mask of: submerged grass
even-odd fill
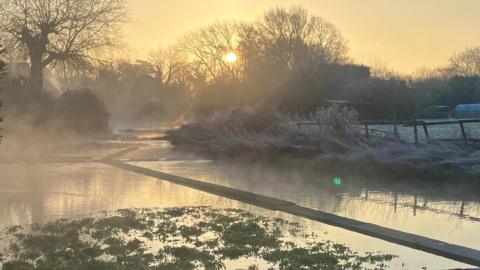
[[[5,231],[5,239],[9,244],[0,257],[4,270],[58,270],[62,269],[84,270],[187,269],[238,269],[239,261],[246,260],[254,262],[244,268],[253,269],[385,269],[394,256],[385,254],[375,253],[359,254],[344,245],[322,240],[313,234],[305,232],[299,224],[276,218],[268,218],[237,209],[216,209],[205,207],[186,207],[162,209],[125,209],[94,218],[89,218],[75,221],[62,219],[41,226],[13,227]]]

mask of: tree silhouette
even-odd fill
[[[45,67],[60,62],[66,62],[77,67],[90,68],[94,62],[98,60],[99,53],[104,49],[118,44],[118,31],[121,24],[126,21],[126,13],[125,0],[4,0],[3,5],[0,9],[0,31],[7,33],[12,46],[24,52],[29,59],[31,66],[30,72],[33,87],[40,90],[43,85],[43,71]]]
[[[187,58],[191,59],[190,64],[190,69],[193,74],[198,74],[197,77],[203,77],[208,80],[217,81],[221,81],[231,79],[240,79],[242,71],[241,68],[244,65],[233,65],[223,60],[226,53],[236,50],[235,42],[239,39],[236,24],[231,22],[218,22],[202,28],[197,31],[189,33],[183,37],[179,45],[180,49],[187,55]]]
[[[2,80],[6,73],[6,63],[1,57],[5,52],[6,51],[0,44],[0,81]],[[2,101],[0,99],[0,110],[2,109],[3,105]],[[0,122],[4,121],[3,120],[3,116],[0,115]],[[2,134],[0,134],[0,141],[1,143],[2,135]],[[2,90],[0,86],[0,91]]]
[[[266,11],[263,17],[257,25],[259,39],[263,46],[270,55],[278,59],[279,63],[286,65],[292,69],[316,66],[320,65],[344,62],[347,58],[346,54],[347,50],[346,42],[341,33],[334,25],[323,18],[318,16],[309,15],[308,11],[301,7],[294,6],[288,9],[282,8],[275,8]]]
[[[454,54],[449,60],[449,65],[448,69],[453,75],[466,76],[476,76],[480,75],[480,47],[476,47],[472,48],[468,48],[461,52]]]

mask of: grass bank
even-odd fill
[[[462,177],[477,181],[480,176],[480,153],[479,149],[467,148],[453,143],[441,142],[417,146],[410,143],[378,137],[365,138],[355,126],[358,125],[357,112],[346,108],[334,107],[321,109],[309,115],[301,116],[282,113],[269,106],[254,106],[234,108],[196,119],[168,132],[165,138],[178,148],[197,152],[213,158],[236,158],[286,160],[294,162],[301,160],[302,165],[325,170],[347,170],[352,173],[372,174],[385,173],[393,177],[438,177],[448,179],[452,177]],[[319,124],[314,128],[298,128],[297,122],[313,122]]]

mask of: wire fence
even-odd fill
[[[426,122],[428,121],[404,121],[400,122],[386,121],[366,121],[350,126],[362,135],[368,137],[373,136],[382,137],[399,140],[412,143],[428,143],[434,141],[458,141],[467,144],[471,143],[480,144],[480,119],[460,119],[456,120],[436,121]],[[298,129],[307,128],[321,128],[322,124],[313,122],[297,122]]]

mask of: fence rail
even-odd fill
[[[467,144],[469,140],[476,141],[478,140],[471,138],[469,139],[466,133],[464,124],[471,123],[480,123],[480,119],[459,119],[461,120],[441,121],[435,121],[431,122],[421,121],[413,121],[410,123],[404,124],[404,127],[413,127],[414,131],[414,135],[415,141],[418,145],[418,132],[417,127],[420,126],[423,128],[426,137],[428,142],[430,142],[430,136],[428,130],[428,126],[441,125],[447,125],[458,124],[460,128],[462,136],[463,141],[466,145]]]
[[[365,121],[359,122],[359,126],[354,126],[354,128],[364,130],[365,136],[368,137],[376,132],[393,135],[395,139],[400,139],[400,135],[398,131],[398,126],[400,125],[403,127],[413,127],[413,136],[415,144],[419,144],[419,133],[418,128],[421,127],[428,143],[432,142],[433,140],[430,135],[428,127],[432,126],[445,125],[459,125],[461,133],[462,139],[465,145],[471,142],[480,143],[480,138],[469,138],[465,129],[465,124],[474,123],[480,123],[480,119],[458,119],[460,120],[438,121],[433,121],[431,122],[415,120],[411,121]],[[315,122],[299,122],[295,123],[300,130],[302,126],[310,126],[312,125],[321,127],[321,126],[326,124]],[[395,131],[391,132],[372,128],[370,127],[376,125],[392,125]],[[435,140],[437,141],[455,141],[458,139],[450,138],[445,139]]]

